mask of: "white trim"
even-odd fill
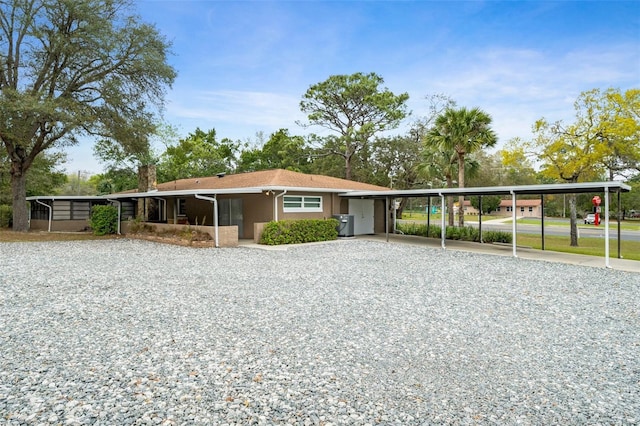
[[[312,213],[323,212],[323,196],[295,195],[283,195],[282,199],[283,201],[283,213]],[[300,207],[286,207],[287,202],[292,203],[295,201],[287,201],[288,198],[290,200],[294,198],[300,199]],[[306,203],[311,203],[316,204],[315,200],[319,200],[319,206],[306,207]],[[313,199],[314,201],[309,200]]]

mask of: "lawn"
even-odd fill
[[[545,238],[545,250],[569,253],[604,257],[605,253],[605,243],[603,238],[580,238],[578,242],[579,247],[570,247],[570,236],[550,236],[548,234]],[[640,241],[621,240],[621,254],[624,259],[635,260],[640,261]],[[517,234],[517,244],[520,246],[527,246],[536,249],[542,249],[542,244],[540,235],[526,234]],[[610,240],[610,257],[617,257],[617,240]]]
[[[637,220],[621,221],[621,230],[640,231],[640,221]],[[568,220],[557,220],[554,218],[547,218],[545,221],[545,226],[550,226],[569,227],[570,224]],[[540,219],[532,218],[520,218],[517,220],[518,224],[540,225]],[[582,219],[578,219],[578,226],[581,228],[589,228],[595,226],[593,225],[584,224]],[[617,229],[617,221],[613,220],[610,220],[609,227]],[[601,222],[600,227],[604,228],[604,223]],[[504,223],[513,223],[509,220]]]

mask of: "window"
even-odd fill
[[[31,201],[31,219],[38,220],[49,220],[49,209],[36,201]],[[47,201],[44,201],[45,204],[51,204]]]
[[[522,212],[524,212],[524,207],[521,207],[520,210]]]
[[[511,206],[507,206],[506,209],[507,212],[511,212],[512,211],[512,207]]]
[[[283,196],[283,210],[285,213],[296,212],[322,212],[322,196]]]
[[[186,199],[184,198],[178,198],[177,201],[177,210],[178,216],[186,216]]]
[[[528,207],[528,211],[531,212],[533,212],[533,207],[529,206],[531,207]]]

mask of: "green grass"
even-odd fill
[[[570,236],[545,236],[545,250],[550,251],[605,257],[605,243],[603,238],[580,238],[578,242],[579,247],[570,247]],[[624,259],[635,260],[640,261],[640,241],[635,241],[621,240],[621,254]],[[531,247],[535,249],[542,249],[541,237],[539,235],[525,234],[517,234],[517,245]],[[617,240],[610,240],[610,257],[617,257]]]
[[[640,221],[622,221],[621,224],[621,230],[640,231]],[[536,225],[540,225],[540,219],[530,218],[520,218],[516,221],[520,224]],[[565,222],[557,222],[550,218],[548,222],[545,218],[545,226],[569,227],[570,224],[568,220]],[[581,228],[586,228],[595,227],[592,225],[584,224],[582,219],[578,219],[578,226]],[[614,228],[617,229],[617,221],[611,220],[609,224],[610,228]],[[600,228],[604,228],[604,222],[599,225]],[[504,222],[505,223],[512,223],[512,219]]]

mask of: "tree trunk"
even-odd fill
[[[351,156],[345,156],[345,179],[347,180],[351,180]]]
[[[11,171],[12,206],[13,212],[13,231],[24,232],[29,230],[27,206],[25,199],[26,197],[26,174],[24,171],[22,163],[16,162],[12,162]]]
[[[450,196],[446,196],[447,200],[446,205],[447,203],[448,222],[448,226],[453,226],[454,224],[454,211],[453,198]],[[452,182],[451,176],[446,176],[447,186],[448,188],[452,188],[453,184],[453,180]],[[441,213],[444,214],[444,212]]]
[[[465,177],[464,168],[464,153],[458,153],[458,188],[464,188],[464,181]],[[459,227],[464,227],[464,195],[460,195],[458,200],[459,202],[459,207],[458,211],[459,217]]]
[[[568,194],[568,198],[570,211],[570,247],[578,247],[577,221],[576,202],[576,194]]]

